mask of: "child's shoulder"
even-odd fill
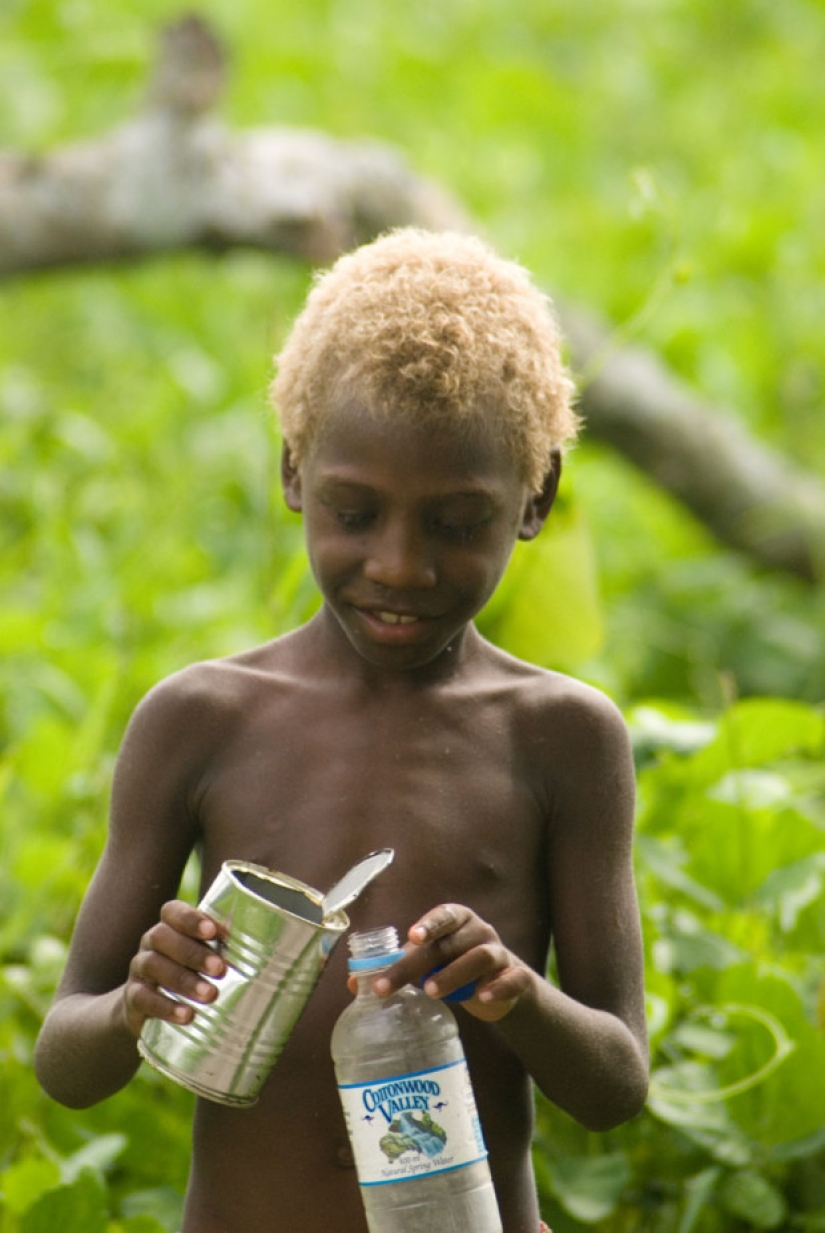
[[[265,690],[271,693],[281,675],[288,675],[289,658],[284,646],[288,639],[282,638],[233,655],[194,662],[168,675],[152,687],[137,705],[134,718],[137,722],[160,724],[193,724],[200,726],[216,718],[229,718],[233,712],[242,712],[248,708],[254,696]]]
[[[561,672],[537,667],[501,654],[496,661],[508,697],[509,725],[524,776],[536,785],[543,799],[553,802],[553,816],[558,820],[571,819],[579,836],[595,833],[583,821],[600,824],[599,819],[616,819],[616,801],[633,801],[633,756],[628,729],[619,707],[599,688]],[[612,803],[609,809],[605,804],[606,793]]]
[[[602,739],[627,743],[627,728],[619,707],[604,691],[588,683],[559,671],[540,667],[518,659],[492,646],[491,667],[511,695],[516,712],[523,722],[534,725],[541,731],[550,727],[572,741]]]

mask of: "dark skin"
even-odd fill
[[[631,866],[634,781],[626,731],[618,712],[602,694],[567,677],[518,662],[481,639],[472,620],[496,588],[516,540],[534,538],[551,510],[561,467],[554,453],[541,492],[529,492],[507,450],[483,422],[476,432],[365,420],[354,399],[341,397],[331,409],[328,427],[299,469],[285,452],[282,477],[288,506],[303,514],[309,555],[325,603],[302,629],[250,652],[189,668],[159,685],[138,708],[127,732],[115,774],[109,840],[78,919],[66,971],[38,1043],[37,1074],[53,1097],[76,1108],[89,1105],[124,1087],[140,1064],[135,1042],[147,1017],[187,1018],[194,1012],[162,995],[160,985],[206,1003],[216,995],[201,973],[221,978],[224,961],[205,944],[216,936],[216,922],[174,897],[189,853],[198,848],[205,889],[228,858],[258,862],[325,890],[370,850],[391,845],[396,858],[348,912],[355,930],[395,924],[408,938],[405,957],[376,982],[383,995],[445,964],[425,990],[437,998],[474,979],[477,994],[457,1011],[483,1125],[505,1233],[537,1233],[539,1216],[530,1156],[532,1083],[591,1130],[605,1130],[637,1114],[644,1101],[648,1076],[639,919]],[[331,1029],[348,1000],[344,945],[337,948],[255,1107],[238,1111],[199,1099],[183,1233],[366,1232],[329,1053]],[[544,978],[551,942],[555,947],[560,987]]]

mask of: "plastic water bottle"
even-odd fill
[[[395,927],[351,935],[349,968],[359,976],[359,994],[340,1016],[332,1034],[332,1057],[370,1233],[503,1233],[466,1060],[454,1016],[447,1006],[409,985],[383,1000],[370,989],[375,976],[402,956]]]

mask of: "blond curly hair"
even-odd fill
[[[409,227],[397,229],[345,255],[317,279],[279,355],[270,393],[294,464],[300,465],[323,432],[327,411],[339,394],[356,395],[375,417],[469,422],[492,411],[498,436],[506,443],[525,483],[537,491],[547,471],[552,449],[561,449],[574,440],[579,422],[572,405],[573,384],[562,362],[559,331],[548,299],[534,286],[522,265],[501,258],[477,237],[448,232],[435,233]]]

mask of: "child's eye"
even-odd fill
[[[338,523],[346,530],[360,530],[368,526],[372,518],[372,514],[367,511],[345,510],[335,510],[335,517]]]
[[[434,524],[434,531],[443,538],[458,543],[470,542],[484,530],[487,520],[469,522],[452,522],[444,520],[437,520]]]

